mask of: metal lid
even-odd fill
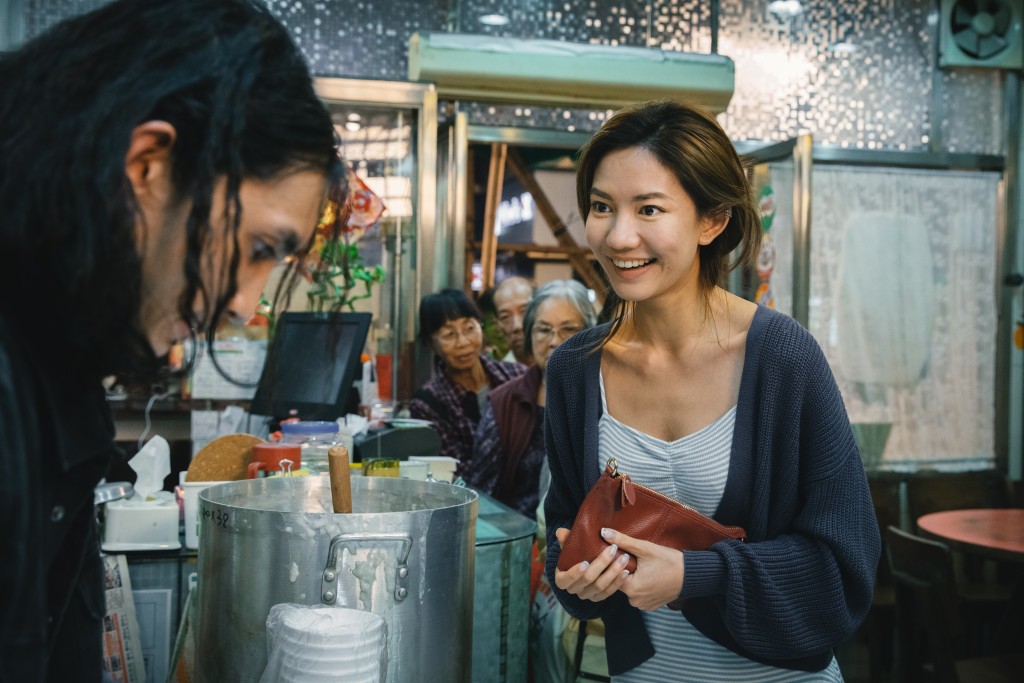
[[[498,543],[504,543],[534,535],[537,529],[537,524],[535,520],[527,517],[488,495],[478,491],[479,496],[478,513],[476,528],[475,543],[477,547]]]
[[[117,482],[101,483],[94,488],[94,504],[97,505],[128,497],[133,494],[133,485],[129,482],[125,481]]]

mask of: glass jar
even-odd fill
[[[328,451],[331,447],[342,444],[338,434],[339,426],[336,421],[296,421],[281,424],[282,443],[295,443],[300,444],[302,451],[301,459],[302,467],[308,471],[311,476],[329,474]]]

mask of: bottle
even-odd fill
[[[282,443],[295,443],[300,444],[302,451],[301,460],[303,468],[307,470],[311,476],[329,474],[328,450],[333,447],[341,444],[338,433],[339,425],[334,421],[298,421],[281,424],[282,438]]]

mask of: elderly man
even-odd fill
[[[526,353],[523,329],[523,319],[528,304],[534,293],[534,285],[528,280],[521,277],[509,277],[501,282],[494,292],[493,299],[498,318],[498,323],[510,347],[509,353],[502,360],[510,362],[516,362],[527,365],[532,364],[532,358]]]

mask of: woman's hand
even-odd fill
[[[607,528],[602,530],[602,536],[607,542],[616,544],[621,550],[632,554],[637,560],[637,567],[635,573],[622,581],[620,589],[629,599],[631,605],[642,610],[655,610],[677,599],[682,591],[684,575],[684,554],[679,550],[633,538],[622,533]]]
[[[555,570],[555,582],[557,587],[581,598],[595,602],[604,600],[619,590],[623,583],[630,576],[625,567],[629,556],[625,554],[615,561],[616,547],[613,543],[590,562],[583,561],[566,571]],[[555,531],[559,544],[564,546],[569,534],[569,529],[559,528]]]

